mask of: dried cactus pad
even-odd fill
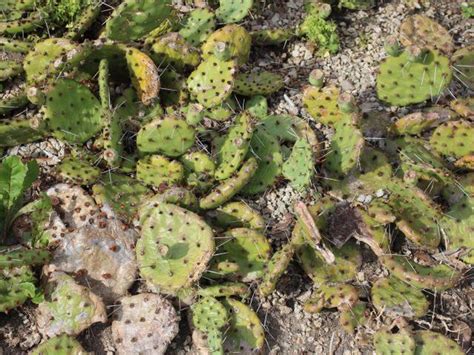
[[[43,107],[44,117],[54,137],[73,143],[83,143],[99,132],[102,127],[102,119],[100,102],[87,87],[73,80],[67,79],[59,79],[47,95],[45,106]]]
[[[167,117],[155,119],[143,126],[138,133],[137,138],[137,145],[140,152],[145,153],[159,153],[171,157],[179,156],[183,154],[193,145],[195,138],[195,130],[184,121],[173,116],[165,116]]]
[[[265,333],[257,314],[248,306],[241,302],[228,297],[222,302],[230,315],[230,327],[224,342],[224,351],[227,353],[254,353],[262,350],[265,340]]]
[[[158,73],[158,70],[153,61],[149,56],[135,48],[126,48],[126,59],[130,74],[132,79],[132,83],[137,92],[139,98],[142,103],[146,105],[151,104],[158,95],[160,87],[160,77]]]
[[[415,350],[416,346],[415,341],[410,333],[406,330],[402,328],[398,333],[392,333],[390,330],[382,329],[375,333],[374,338],[374,345],[377,355],[410,354],[415,354]]]
[[[457,355],[461,355],[465,354],[461,348],[456,342],[441,334],[432,331],[426,330],[422,330],[415,332],[414,337],[416,344],[415,355],[429,355],[438,353],[442,354]]]
[[[450,121],[443,124],[435,129],[430,140],[431,146],[439,153],[446,156],[452,156],[456,158],[460,158],[464,156],[474,154],[474,140],[471,138],[474,137],[474,123],[464,120],[460,120],[458,121]]]
[[[205,8],[200,9],[196,9],[190,12],[186,18],[182,28],[178,31],[191,45],[196,46],[205,41],[215,28],[216,24],[215,16],[213,12]]]
[[[122,298],[118,309],[115,313],[111,328],[112,328],[112,336],[118,353],[123,355],[135,353],[146,354],[164,354],[168,346],[179,331],[179,317],[176,311],[168,300],[159,295],[150,293],[142,293],[137,295]]]
[[[385,58],[380,66],[379,74],[377,76],[377,94],[380,99],[392,105],[401,106],[423,102],[430,98],[434,98],[442,94],[450,83],[452,76],[448,58],[441,55],[438,51],[434,50],[426,51],[418,55],[420,58],[412,58],[406,49],[405,51],[398,56]]]
[[[173,16],[172,0],[151,1],[135,0],[126,0],[117,7],[112,14],[105,27],[105,36],[110,39],[124,42],[136,40],[142,37],[157,27],[168,18]]]
[[[424,316],[427,312],[429,308],[429,303],[424,296],[422,291],[403,282],[394,278],[383,278],[376,281],[372,287],[371,292],[373,304],[379,312],[382,312],[391,317],[395,318],[399,317],[414,318],[418,318]]]
[[[152,286],[164,292],[173,294],[182,288],[191,286],[203,273],[214,251],[214,236],[211,228],[197,215],[178,206],[162,203],[141,218],[141,236],[137,243],[136,250],[138,263],[141,276]]]
[[[64,333],[70,335],[76,335],[88,328],[94,323],[99,322],[107,322],[107,317],[105,307],[101,299],[85,287],[78,285],[73,278],[63,273],[56,272],[51,275],[46,290],[46,300],[39,304],[37,311],[37,322],[38,330],[43,336],[52,337]]]
[[[219,0],[219,6],[216,12],[217,19],[221,22],[228,24],[238,22],[245,18],[253,5],[253,0]]]
[[[231,95],[234,84],[234,74],[236,70],[235,60],[231,59],[227,60],[222,60],[214,56],[210,56],[198,66],[195,71],[192,72],[187,81],[188,89],[200,104],[207,108],[211,108],[220,104]]]
[[[417,14],[406,18],[400,27],[399,38],[401,44],[406,47],[413,45],[415,45],[432,49],[436,49],[448,55],[452,53],[454,49],[454,45],[452,37],[446,29],[435,21],[425,16]]]
[[[60,355],[85,355],[86,352],[78,341],[71,337],[67,335],[62,335],[48,339],[39,345],[30,352],[30,355],[47,355],[51,354]]]
[[[234,92],[240,95],[246,96],[263,95],[269,95],[281,89],[284,85],[283,78],[278,74],[267,71],[259,71],[261,72],[241,73],[236,76]]]

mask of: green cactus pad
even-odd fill
[[[92,94],[88,88],[73,80],[67,79],[59,79],[55,84],[53,88],[48,92],[45,106],[43,107],[44,117],[54,137],[73,143],[83,143],[99,132],[102,127],[101,106],[99,100]]]
[[[260,72],[242,73],[238,74],[235,79],[235,83],[234,92],[239,95],[246,96],[262,95],[266,96],[276,92],[280,90],[284,86],[283,78],[278,74],[267,71],[258,71]]]
[[[334,86],[319,88],[312,86],[307,86],[303,92],[303,106],[307,111],[316,121],[329,126],[333,125],[347,115],[340,110],[338,100],[340,94],[340,90]]]
[[[36,296],[36,286],[35,288],[36,279],[30,267],[26,266],[22,266],[20,267],[13,267],[5,269],[0,269],[0,312],[6,312],[19,306],[20,306],[29,299]]]
[[[180,187],[172,187],[167,189],[163,192],[160,192],[153,196],[147,199],[141,204],[140,209],[140,216],[147,216],[151,210],[151,209],[156,208],[159,204],[164,203],[173,204],[194,211],[198,211],[198,202],[196,196],[190,191],[184,188]]]
[[[262,232],[265,228],[265,221],[258,211],[257,211],[244,202],[237,201],[235,202],[230,202],[220,207],[214,211],[209,211],[208,215],[214,223],[223,228],[238,228],[236,227],[250,228]]]
[[[465,354],[461,347],[454,341],[443,335],[432,331],[426,330],[420,330],[414,333],[414,337],[416,344],[415,355],[429,355],[437,353],[455,355],[461,355]]]
[[[185,177],[187,185],[200,191],[205,191],[209,190],[212,186],[215,171],[216,167],[214,162],[205,152],[198,151],[187,153],[179,158],[184,167],[186,177]]]
[[[474,71],[473,67],[474,57],[474,45],[459,49],[455,52],[451,58],[453,65],[453,74],[457,81],[458,81],[471,90],[474,90]]]
[[[403,256],[387,256],[378,257],[385,267],[397,278],[415,287],[437,290],[441,291],[455,286],[461,278],[461,273],[446,265],[442,264],[431,266],[424,266],[416,263]]]
[[[435,127],[439,125],[442,121],[440,115],[435,112],[416,112],[408,114],[402,117],[392,124],[390,131],[398,135],[418,135],[425,131]]]
[[[258,285],[258,290],[259,294],[263,297],[269,296],[275,289],[278,281],[281,276],[286,271],[289,264],[293,258],[295,252],[295,248],[291,243],[287,243],[280,249],[273,254],[264,271],[262,279]]]
[[[160,77],[158,73],[158,70],[153,61],[149,56],[137,49],[132,47],[126,48],[126,59],[133,85],[137,92],[140,101],[145,105],[150,105],[158,95],[160,87]]]
[[[149,285],[165,293],[175,294],[179,289],[191,286],[202,274],[205,270],[208,262],[214,252],[214,238],[212,230],[200,217],[192,212],[171,204],[162,203],[155,208],[149,211],[146,216],[141,217],[141,235],[136,247],[137,259],[141,276],[147,281]]]
[[[247,156],[253,156],[257,159],[258,167],[254,175],[242,191],[245,194],[253,195],[265,191],[268,187],[272,186],[281,172],[281,167],[283,163],[283,159],[280,145],[277,138],[268,133],[265,129],[260,126],[258,126],[254,133],[250,142],[250,150]]]
[[[227,298],[221,302],[227,310],[230,316],[229,327],[226,338],[224,342],[224,351],[227,353],[253,353],[261,351],[263,349],[265,342],[265,333],[257,314],[248,306],[241,302],[230,298]]]
[[[380,313],[384,313],[392,318],[403,317],[411,319],[415,318],[419,318],[423,316],[428,312],[429,306],[429,302],[423,295],[422,291],[404,282],[392,277],[388,278],[383,278],[376,281],[371,289],[372,302],[375,307]]]
[[[18,91],[6,97],[5,96],[0,99],[0,116],[8,113],[12,111],[23,107],[27,105],[28,103],[28,98],[26,94],[23,90],[18,90]]]
[[[45,292],[47,299],[38,305],[37,314],[37,322],[38,330],[43,336],[51,337],[59,335],[63,333],[70,335],[76,335],[94,323],[107,321],[105,306],[100,298],[91,292],[88,288],[78,285],[73,278],[63,273],[56,273],[51,275],[50,279]]]
[[[409,331],[402,328],[396,333],[392,333],[390,330],[382,329],[376,332],[374,336],[374,344],[375,350],[378,355],[396,355],[415,354],[415,350],[416,346],[415,341]]]
[[[242,166],[236,174],[228,179],[224,180],[206,196],[201,198],[199,204],[202,209],[212,209],[218,207],[228,201],[242,189],[250,180],[257,170],[257,162],[255,158],[249,158]]]
[[[343,177],[358,164],[364,144],[364,138],[361,132],[356,125],[356,117],[348,115],[334,124],[335,133],[331,140],[331,149],[326,158],[324,166],[327,171],[336,176],[341,176]]]
[[[39,140],[47,136],[48,132],[44,122],[40,116],[36,116],[32,118],[18,118],[6,120],[0,120],[0,147],[9,147],[32,142]]]
[[[65,159],[59,164],[55,168],[57,173],[62,179],[67,181],[71,181],[76,184],[81,185],[89,185],[93,183],[99,179],[100,175],[100,169],[76,158],[71,157]]]
[[[11,250],[8,249],[4,250],[0,250],[0,269],[12,268],[14,267],[27,266],[42,265],[47,263],[51,258],[51,254],[47,250],[35,249],[25,249]]]
[[[196,67],[200,61],[200,56],[197,50],[189,45],[183,37],[178,32],[172,32],[153,40],[150,44],[151,46],[152,56],[155,62],[161,65],[170,65],[177,70],[181,71],[186,67]]]
[[[442,94],[451,81],[452,73],[449,64],[449,59],[441,55],[435,50],[425,52],[420,55],[422,59],[412,59],[406,49],[403,53],[396,57],[389,57],[383,60],[380,66],[379,73],[377,76],[377,96],[382,100],[392,105],[401,106],[423,102],[428,99],[436,97]]]
[[[215,56],[225,61],[236,58],[238,66],[244,64],[248,61],[251,44],[251,38],[248,32],[242,26],[236,25],[227,25],[217,30],[209,36],[202,46],[202,53],[203,59]]]
[[[210,270],[229,278],[240,280],[244,282],[251,282],[261,277],[266,264],[270,258],[270,253],[271,249],[268,241],[265,236],[259,232],[246,228],[234,228],[224,233],[219,240],[219,244],[216,245],[216,256],[211,260]],[[228,275],[223,271],[219,269],[219,263],[228,263],[238,264],[238,270]]]
[[[353,286],[345,284],[339,284],[337,285],[322,285],[303,305],[304,310],[311,313],[318,313],[324,308],[337,308],[341,311],[351,309],[353,305],[355,305],[358,300],[359,296],[357,289]]]
[[[23,72],[23,69],[21,64],[14,60],[3,60],[0,64],[0,82],[8,80],[15,77]]]
[[[61,335],[49,339],[39,345],[33,349],[30,353],[32,355],[46,355],[50,354],[61,355],[82,355],[86,353],[80,343],[72,337],[65,335]]]
[[[27,53],[33,46],[33,44],[27,41],[23,41],[21,40],[3,37],[0,37],[0,50],[11,53]]]
[[[102,179],[102,183],[100,184],[93,185],[92,189],[94,198],[97,203],[103,205],[108,204],[121,220],[130,221],[137,215],[139,206],[143,200],[151,191],[143,185],[143,184],[136,180],[124,175],[114,174],[106,174]]]
[[[253,5],[253,0],[219,0],[219,6],[216,11],[216,16],[219,21],[226,24],[239,22],[247,16]]]
[[[245,103],[245,110],[247,110],[252,116],[261,120],[265,119],[268,115],[268,104],[267,100],[264,96],[260,95],[256,95],[248,99]]]
[[[173,116],[167,116],[163,118],[157,118],[143,126],[138,133],[137,138],[137,146],[140,152],[145,153],[159,153],[171,157],[176,157],[183,154],[193,145],[195,138],[195,130],[185,122],[185,121]]]
[[[28,15],[24,18],[19,18],[22,17],[22,12],[18,11],[13,12],[17,18],[7,21],[0,21],[0,34],[16,35],[19,34],[24,35],[24,34],[32,32],[41,27],[44,26],[44,20],[43,15],[39,12],[31,12],[26,14]]]
[[[136,167],[137,179],[148,185],[159,187],[163,185],[171,186],[180,182],[184,179],[184,167],[177,161],[173,161],[161,155],[151,155],[139,160]]]
[[[340,314],[339,323],[341,326],[347,333],[352,334],[354,333],[358,326],[364,325],[367,320],[366,312],[367,314],[367,304],[360,301],[347,310],[343,310]]]
[[[252,42],[256,45],[262,46],[266,46],[279,45],[285,43],[290,40],[295,36],[295,31],[291,28],[272,28],[266,29],[256,30],[251,32]]]
[[[246,284],[237,282],[227,282],[211,286],[201,287],[198,289],[197,294],[202,297],[223,297],[236,296],[242,298],[247,298],[250,294],[250,288]]]
[[[311,184],[311,180],[314,175],[313,155],[311,147],[306,139],[300,137],[296,142],[292,149],[290,156],[283,164],[282,169],[283,176],[289,180],[291,186],[298,190],[303,190]]]
[[[165,0],[157,2],[150,2],[138,0],[126,0],[119,5],[114,11],[106,23],[105,30],[105,36],[110,39],[125,42],[139,39],[156,28],[167,19],[172,18],[174,14],[171,0]]]
[[[434,150],[440,154],[447,156],[452,156],[456,158],[460,158],[466,155],[474,154],[474,142],[468,138],[474,136],[474,124],[468,121],[462,120],[457,121],[450,121],[443,124],[436,128],[431,137],[430,143]]]
[[[186,18],[179,32],[192,46],[197,46],[206,40],[213,31],[216,25],[216,21],[214,13],[208,9],[204,8],[199,8],[190,12]]]
[[[227,60],[221,60],[214,56],[208,56],[191,74],[188,78],[187,82],[187,86],[192,95],[194,95],[197,101],[206,108],[210,108],[219,105],[230,96],[234,85],[234,74],[236,70],[235,62],[233,59]]]
[[[225,121],[234,116],[237,111],[237,103],[235,99],[231,96],[230,96],[220,104],[205,111],[205,116],[211,120],[220,121]]]
[[[452,37],[446,29],[435,21],[423,15],[416,14],[407,17],[400,26],[399,35],[399,40],[402,45],[406,47],[414,45],[426,48],[435,49],[449,56],[454,50],[454,45]]]
[[[253,132],[253,127],[252,116],[245,111],[236,118],[233,126],[229,130],[224,138],[219,150],[217,153],[218,165],[215,174],[215,179],[222,180],[229,178],[240,166],[246,155],[249,148]]]

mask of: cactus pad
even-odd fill
[[[214,13],[207,9],[203,8],[201,9],[196,9],[190,12],[186,18],[184,23],[182,27],[178,32],[193,46],[197,46],[206,40],[213,31],[216,25],[216,21]]]
[[[191,67],[196,67],[200,61],[200,56],[196,49],[190,46],[180,34],[175,32],[171,32],[156,39],[151,44],[152,56],[155,62],[161,65],[170,65],[177,70],[182,71],[186,66]]]
[[[437,290],[444,290],[455,286],[460,279],[460,273],[447,265],[441,264],[433,266],[424,266],[416,263],[403,256],[387,256],[389,255],[380,257],[382,264],[397,278],[415,287]]]
[[[242,298],[247,298],[250,294],[250,288],[246,284],[238,282],[226,282],[215,285],[198,288],[197,294],[202,297],[223,297],[236,296]]]
[[[305,311],[312,313],[318,313],[324,308],[338,308],[338,310],[349,310],[358,300],[358,290],[353,286],[344,284],[334,285],[335,286],[327,285],[323,285],[305,302],[304,307]]]
[[[291,28],[270,28],[257,30],[251,32],[252,41],[255,45],[266,46],[279,45],[285,43],[290,40],[295,36],[295,31]]]
[[[465,353],[460,346],[456,342],[441,334],[432,331],[426,330],[420,330],[414,333],[414,337],[416,344],[415,355],[428,355],[438,353],[444,353],[452,355],[462,355]]]
[[[429,303],[424,296],[422,292],[418,289],[409,285],[404,282],[392,277],[393,278],[383,278],[376,281],[371,289],[372,300],[373,304],[378,311],[387,315],[393,318],[402,317],[411,318],[418,318],[424,316],[427,312],[429,308]]]
[[[17,250],[0,250],[0,269],[11,268],[16,267],[27,266],[42,265],[47,263],[50,259],[51,255],[48,251],[39,249],[21,249]]]
[[[451,58],[453,65],[453,74],[456,79],[465,86],[471,90],[474,90],[474,71],[473,67],[474,59],[474,45],[459,49],[455,52]]]
[[[268,115],[268,104],[267,100],[264,96],[260,95],[256,95],[248,99],[245,103],[245,109],[254,117],[262,120],[266,118]]]
[[[151,155],[141,159],[137,163],[137,179],[148,185],[159,187],[162,185],[166,185],[170,186],[178,183],[184,179],[184,168],[181,163],[167,159],[166,157],[159,155]]]
[[[158,70],[150,57],[136,48],[130,47],[126,49],[126,59],[130,74],[132,79],[132,83],[137,92],[140,101],[145,105],[150,105],[158,95],[160,84]]]
[[[403,53],[396,57],[388,57],[381,63],[379,73],[377,76],[377,94],[380,99],[392,105],[403,106],[411,104],[420,103],[430,98],[434,98],[442,94],[451,81],[452,74],[449,64],[449,59],[440,54],[435,50],[425,51],[421,53],[411,54],[421,58],[412,58],[406,49]]]
[[[85,287],[77,285],[73,278],[63,273],[57,272],[51,275],[49,282],[46,288],[46,300],[39,304],[37,311],[37,319],[38,331],[45,336],[52,337],[64,333],[70,335],[76,335],[94,323],[107,321],[105,307],[101,299],[94,294]]]
[[[6,312],[21,305],[29,299],[35,297],[36,293],[35,282],[36,284],[36,279],[30,267],[26,266],[22,266],[20,267],[15,267],[4,269],[0,269],[0,312]]]
[[[73,338],[67,335],[60,335],[47,340],[36,347],[29,353],[32,355],[45,355],[49,354],[64,355],[81,355],[86,353],[85,351],[79,342]]]
[[[312,86],[307,86],[303,92],[303,106],[307,111],[316,121],[326,125],[332,125],[339,121],[345,114],[340,110],[338,100],[341,91],[336,87],[330,86],[319,88]]]
[[[236,25],[227,25],[217,30],[209,36],[202,46],[202,53],[203,59],[215,56],[225,61],[232,59],[236,59],[238,65],[244,64],[248,61],[251,44],[251,38],[248,32],[242,26]]]
[[[197,215],[180,207],[169,204],[162,203],[141,219],[141,236],[137,243],[136,250],[140,273],[149,285],[163,292],[174,294],[181,288],[190,286],[199,278],[206,268],[208,262],[214,252],[214,244],[213,233],[210,227]]]
[[[120,300],[120,305],[114,315],[114,319],[111,327],[113,340],[117,347],[118,354],[145,353],[164,354],[168,346],[179,331],[179,317],[176,312],[171,303],[160,295],[149,293],[142,293],[137,295],[124,297]]]
[[[219,0],[219,6],[216,11],[216,16],[219,21],[226,24],[238,22],[245,18],[253,5],[253,0]]]
[[[452,156],[456,158],[460,158],[466,155],[474,154],[474,142],[468,138],[474,136],[474,124],[468,121],[462,120],[457,121],[450,121],[441,125],[435,129],[430,140],[431,146],[439,153],[446,156]]]
[[[56,166],[56,170],[59,176],[66,181],[70,181],[76,184],[83,185],[89,185],[97,181],[100,175],[100,169],[89,164],[88,163],[75,158],[66,158],[61,163]]]
[[[189,90],[195,97],[200,104],[207,108],[210,108],[220,104],[231,95],[234,84],[234,74],[236,70],[234,59],[226,60],[221,60],[214,56],[208,56],[205,61],[203,61],[189,77],[187,81],[187,85]]]
[[[339,322],[341,326],[347,333],[352,334],[354,333],[358,326],[360,326],[366,323],[367,319],[366,312],[367,314],[367,303],[359,301],[348,310],[343,310],[340,315]]]
[[[100,131],[102,123],[100,104],[99,100],[90,92],[88,88],[75,81],[68,79],[61,79],[56,82],[52,90],[48,92],[45,106],[43,107],[44,117],[53,134],[56,138],[65,140],[74,143],[82,143],[91,138]]]
[[[282,169],[283,176],[289,180],[291,186],[298,190],[303,190],[311,184],[311,180],[314,175],[313,158],[311,147],[306,139],[301,138],[296,141],[289,157],[283,164]]]
[[[418,14],[405,18],[404,22],[401,24],[399,32],[399,39],[401,44],[406,47],[414,45],[438,50],[445,54],[450,55],[454,50],[454,45],[452,37],[446,29],[435,21],[425,16]]]
[[[195,139],[195,130],[185,122],[185,121],[173,116],[167,116],[164,118],[157,118],[143,126],[138,133],[137,138],[137,145],[140,152],[145,153],[159,153],[171,157],[176,157],[181,155],[187,151],[193,144]]]
[[[239,227],[250,228],[259,231],[263,231],[265,228],[265,223],[263,217],[254,209],[244,202],[236,201],[234,202],[230,202],[220,207],[214,211],[209,211],[208,214],[214,222],[216,224],[224,228],[235,228]]]
[[[265,297],[271,294],[275,289],[277,285],[278,280],[283,274],[286,270],[289,264],[293,258],[295,252],[295,248],[291,243],[287,243],[280,249],[273,254],[270,260],[267,264],[263,274],[263,277],[258,286],[258,291],[261,296]]]
[[[406,354],[415,354],[415,350],[416,346],[415,341],[409,331],[402,328],[396,333],[392,333],[390,330],[382,329],[376,332],[374,336],[374,345],[376,353],[381,355]]]
[[[216,245],[216,255],[211,262],[210,269],[217,273],[221,273],[224,277],[234,278],[246,282],[251,282],[261,277],[265,266],[270,257],[270,247],[269,243],[264,235],[251,229],[245,228],[234,228],[226,232],[221,238],[220,243]],[[226,275],[225,271],[218,269],[221,263],[223,264],[230,263],[238,265],[238,270]]]
[[[283,79],[280,75],[271,72],[265,71],[259,71],[261,72],[242,73],[238,74],[235,79],[235,83],[234,92],[240,95],[247,96],[262,95],[266,96],[278,91],[282,88],[284,84]]]

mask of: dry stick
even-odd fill
[[[335,257],[333,253],[322,243],[322,238],[320,232],[315,223],[306,205],[301,201],[295,203],[294,209],[298,219],[299,219],[308,233],[311,240],[312,241],[311,246],[321,254],[321,255],[328,264],[331,264],[335,262]]]

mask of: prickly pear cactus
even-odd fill
[[[40,115],[38,115],[31,118],[18,118],[0,121],[0,147],[9,147],[32,142],[39,140],[47,136],[48,132],[45,122]]]
[[[326,125],[333,125],[346,115],[339,109],[338,98],[340,94],[340,90],[336,87],[330,86],[319,88],[312,86],[307,86],[303,92],[303,106],[316,121]]]
[[[99,179],[100,175],[100,169],[89,164],[76,158],[71,157],[64,160],[56,166],[56,171],[60,178],[67,182],[69,181],[79,185],[89,185],[93,183]]]
[[[235,195],[245,187],[255,173],[258,167],[256,159],[252,157],[243,163],[239,171],[229,178],[224,180],[207,195],[201,198],[199,204],[201,209],[213,209],[218,207],[231,199]]]
[[[219,21],[226,24],[238,22],[245,18],[253,5],[253,0],[219,0],[219,6],[216,11],[216,16]]]
[[[177,70],[181,71],[186,67],[196,67],[200,61],[200,56],[197,50],[189,45],[183,37],[178,32],[171,32],[153,40],[150,44],[151,46],[152,56],[155,62],[165,65],[170,65]]]
[[[223,180],[228,178],[239,168],[247,153],[248,152],[253,132],[253,127],[252,116],[248,113],[244,112],[237,117],[234,124],[230,129],[224,139],[217,153],[218,165],[215,174],[215,178],[219,180]]]
[[[192,323],[196,330],[204,335],[205,339],[206,347],[209,353],[214,354],[223,354],[224,328],[229,323],[229,315],[227,310],[223,304],[213,297],[204,297],[191,307],[192,315]],[[193,333],[193,341],[195,337]]]
[[[265,297],[271,294],[275,290],[278,281],[281,276],[285,271],[293,258],[295,252],[295,248],[291,243],[287,243],[279,250],[273,254],[271,258],[267,264],[263,274],[263,277],[258,286],[258,291],[261,296]]]
[[[157,118],[146,124],[139,130],[137,137],[137,146],[140,152],[145,153],[159,153],[171,157],[176,157],[183,154],[193,145],[195,138],[195,130],[183,120],[174,116],[169,115],[163,118]]]
[[[455,52],[451,58],[453,65],[453,74],[456,79],[462,84],[466,87],[473,91],[474,87],[474,71],[472,67],[474,60],[474,46],[472,45],[460,49]]]
[[[263,349],[265,341],[265,332],[257,314],[247,305],[231,298],[227,298],[221,302],[227,310],[230,316],[229,325],[230,329],[224,342],[224,351],[227,353],[242,352],[253,353],[261,351]]]
[[[414,339],[416,344],[415,355],[426,355],[433,354],[437,352],[455,355],[463,355],[464,352],[460,346],[456,342],[441,334],[432,331],[426,330],[420,330],[414,333]]]
[[[101,105],[98,99],[92,94],[88,88],[73,80],[69,79],[60,79],[55,83],[53,88],[48,92],[45,105],[43,108],[44,119],[55,137],[73,143],[83,143],[99,132],[102,127]]]
[[[217,30],[209,36],[202,46],[202,56],[204,60],[215,56],[225,61],[235,58],[238,65],[243,65],[248,61],[251,44],[251,36],[242,26],[236,25],[227,25]]]
[[[378,311],[394,318],[400,317],[413,318],[418,318],[424,316],[427,312],[429,308],[429,303],[420,290],[407,284],[404,282],[392,277],[377,280],[371,288],[372,303]]]
[[[208,9],[204,8],[197,8],[190,12],[185,19],[184,23],[179,31],[179,32],[187,42],[188,41],[192,46],[197,46],[206,40],[213,31],[216,25],[216,19],[214,13]]]
[[[380,65],[379,72],[377,76],[377,96],[382,100],[392,105],[399,106],[405,106],[411,104],[420,103],[430,98],[434,98],[442,94],[451,82],[452,74],[448,59],[435,50],[424,50],[418,47],[412,47],[405,49],[399,56],[385,58]]]
[[[450,121],[443,124],[436,128],[432,135],[430,142],[431,145],[439,154],[447,156],[452,156],[456,158],[460,158],[464,156],[474,154],[474,142],[467,137],[473,137],[474,131],[474,124],[465,120],[461,120],[457,121]]]
[[[263,46],[267,46],[280,45],[285,43],[295,37],[295,33],[294,29],[290,28],[270,28],[257,30],[251,32],[252,42],[256,45]]]
[[[283,78],[278,74],[266,71],[259,71],[261,72],[242,73],[238,74],[235,79],[235,83],[234,92],[240,95],[244,96],[265,95],[269,95],[280,90],[284,86]]]
[[[153,61],[149,56],[137,49],[129,46],[126,50],[126,59],[133,85],[141,102],[145,105],[150,105],[157,96],[160,88],[160,77],[158,73],[158,70]]]
[[[126,0],[121,3],[114,11],[108,20],[105,27],[105,35],[108,39],[125,42],[140,39],[148,33],[156,28],[162,23],[168,19],[172,19],[174,15],[171,0],[164,0],[157,3],[138,0]]]
[[[119,354],[144,353],[164,354],[168,346],[179,331],[179,317],[176,311],[170,302],[161,296],[153,293],[142,293],[137,295],[124,297],[120,299],[120,304],[116,312],[114,312],[114,319],[111,326],[113,339]]]
[[[406,47],[414,45],[438,50],[447,55],[450,55],[454,50],[454,45],[452,37],[446,29],[435,21],[426,16],[420,14],[416,14],[406,18],[400,27],[399,34],[399,39],[401,44]]]
[[[29,353],[32,355],[44,355],[48,354],[65,355],[82,355],[86,353],[80,343],[72,337],[65,335],[61,335],[54,337],[47,340],[36,347]]]
[[[367,316],[368,311],[367,308],[367,303],[359,301],[348,310],[343,310],[340,315],[339,322],[341,326],[346,332],[350,334],[354,334],[356,329],[360,326],[364,325],[367,321],[368,317]]]
[[[37,249],[15,249],[13,250],[7,249],[0,251],[0,269],[7,269],[16,267],[27,266],[42,265],[47,263],[51,258],[51,254],[47,250]]]
[[[200,104],[207,108],[211,108],[220,104],[226,100],[230,95],[234,86],[234,75],[236,70],[235,61],[232,59],[226,60],[222,60],[215,56],[211,55],[204,60],[188,78],[187,82],[187,86],[190,92]]]
[[[20,306],[29,299],[34,298],[37,294],[35,285],[37,281],[30,267],[28,266],[22,266],[18,267],[0,268],[0,312],[6,312],[16,307]]]
[[[212,187],[216,165],[214,161],[205,153],[200,151],[196,151],[187,153],[180,158],[180,162],[183,164],[185,171],[185,178],[187,185],[199,191],[208,191]]]
[[[207,215],[212,219],[213,223],[225,228],[238,228],[236,227],[250,228],[262,232],[265,228],[265,221],[258,211],[257,211],[244,202],[238,201],[227,203],[224,205],[213,211],[209,211]]]
[[[201,287],[197,292],[198,295],[202,297],[225,297],[236,296],[242,298],[247,298],[250,294],[250,288],[246,284],[238,282],[226,282],[224,283],[220,283],[216,285]]]
[[[197,281],[205,270],[210,259],[214,252],[214,236],[211,228],[197,215],[180,207],[170,204],[163,203],[149,211],[145,216],[141,216],[141,234],[136,247],[137,259],[141,276],[145,279],[150,286],[165,293],[174,294],[181,288],[190,286]]]
[[[76,335],[96,322],[107,322],[107,317],[105,307],[101,299],[86,288],[77,284],[72,277],[60,272],[55,272],[50,276],[48,284],[46,288],[46,300],[39,304],[37,310],[37,322],[38,330],[43,336],[51,337],[59,335],[63,333],[70,335]]]
[[[374,346],[377,354],[383,355],[396,354],[415,354],[416,345],[412,335],[407,329],[401,328],[397,333],[393,333],[389,330],[385,329],[382,329],[376,332],[374,336]]]
[[[210,266],[210,270],[215,272],[216,275],[221,275],[228,278],[240,280],[244,282],[250,282],[254,281],[262,276],[266,264],[270,258],[270,245],[265,236],[259,232],[246,228],[235,228],[227,231],[220,237],[219,242],[216,246],[216,255],[212,260]],[[229,274],[219,268],[220,264],[226,265],[227,263],[238,264],[238,269]]]
[[[151,155],[141,159],[137,163],[136,171],[137,173],[137,179],[148,185],[158,187],[165,185],[171,186],[180,183],[184,178],[184,168],[181,163],[169,159],[160,155]]]
[[[379,258],[382,263],[391,273],[395,277],[415,287],[436,290],[444,290],[455,286],[459,282],[461,274],[456,270],[446,265],[442,264],[431,266],[424,266],[414,262],[403,256],[391,256],[387,255],[379,257]]]
[[[164,203],[174,204],[189,210],[194,211],[198,211],[198,202],[196,196],[190,191],[184,188],[180,187],[172,187],[167,189],[163,192],[160,192],[153,196],[144,200],[140,206],[140,216],[147,216],[151,209],[156,208],[159,204]]]
[[[307,312],[314,313],[318,313],[324,308],[338,308],[338,310],[348,310],[357,302],[359,297],[357,289],[353,286],[344,284],[334,285],[335,286],[327,285],[322,285],[305,303],[303,307]]]
[[[268,103],[266,97],[261,95],[257,95],[248,99],[245,103],[245,109],[254,117],[262,120],[266,118],[268,115]]]
[[[313,160],[313,155],[311,147],[306,139],[300,137],[296,142],[292,149],[291,153],[287,160],[283,163],[282,168],[283,176],[289,180],[291,186],[298,190],[303,190],[311,184],[311,180],[314,175]]]

